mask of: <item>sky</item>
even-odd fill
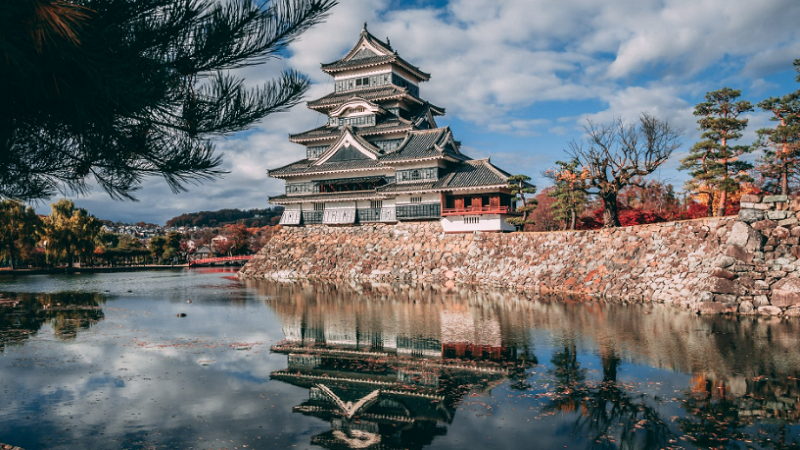
[[[450,125],[465,154],[475,158],[491,157],[491,162],[509,172],[528,174],[540,190],[551,184],[541,174],[563,158],[570,141],[583,139],[586,121],[602,124],[619,117],[629,122],[645,111],[684,129],[683,145],[652,177],[681,188],[688,175],[677,170],[680,160],[700,137],[692,108],[709,92],[726,86],[742,90],[742,98],[755,104],[768,97],[784,95],[799,88],[791,62],[800,57],[800,0],[341,0],[326,22],[308,31],[288,48],[285,58],[239,71],[249,85],[260,85],[289,67],[308,75],[313,84],[305,100],[320,98],[333,90],[332,78],[320,70],[320,64],[338,60],[355,44],[365,21],[371,33],[380,38],[388,37],[400,56],[433,76],[420,86],[420,97],[446,109],[447,115],[437,119],[439,126]],[[160,178],[149,178],[138,193],[139,202],[115,201],[99,188],[73,200],[99,218],[128,222],[146,221],[160,224],[181,213],[228,208],[265,208],[270,195],[282,194],[284,181],[267,178],[266,171],[305,157],[305,147],[288,142],[288,134],[300,132],[325,124],[325,116],[307,109],[304,102],[287,113],[268,116],[253,129],[223,138],[216,144],[228,173],[223,179],[189,187],[189,192],[174,195]],[[740,143],[754,143],[757,129],[772,126],[767,114],[757,110],[746,115],[750,122]],[[49,213],[48,201],[37,208],[42,213]]]

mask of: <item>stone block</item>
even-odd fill
[[[771,233],[771,236],[777,239],[783,239],[788,237],[792,234],[791,233],[789,229],[781,226],[777,226],[779,227],[774,228]]]
[[[726,294],[718,294],[714,296],[714,302],[723,304],[728,307],[736,307],[738,304],[738,296],[734,295]]]
[[[769,306],[769,300],[767,296],[768,295],[755,295],[754,298],[753,302],[755,307]]]
[[[763,211],[758,210],[754,209],[741,209],[738,214],[738,220],[747,223],[753,223],[764,219],[765,215]]]
[[[763,315],[780,315],[781,313],[781,309],[777,307],[767,305],[769,306],[762,306],[758,308],[758,314]]]
[[[752,194],[744,194],[743,196],[742,194],[740,201],[742,202],[757,203],[761,202],[761,200],[760,196]]]
[[[710,277],[707,282],[708,290],[716,294],[720,294],[743,295],[744,293],[742,287],[737,283],[731,280],[726,279],[722,278]]]
[[[726,242],[727,245],[737,245],[742,247],[748,251],[753,251],[758,250],[762,247],[763,236],[759,231],[755,230],[744,222],[736,222],[733,226]]]
[[[770,196],[765,196],[761,202],[768,203],[787,202],[788,200],[788,196],[784,195],[772,195]]]
[[[771,305],[781,307],[787,307],[796,305],[800,305],[800,279],[796,278],[785,278],[778,281],[772,286]]]
[[[753,270],[754,270],[755,266],[751,264],[736,264],[732,267],[728,269],[736,273],[749,272]]]
[[[739,304],[738,309],[739,313],[744,314],[750,314],[756,309],[751,301],[744,301]]]
[[[773,229],[774,228],[779,225],[774,221],[770,220],[763,220],[756,222],[751,225],[753,229],[760,231]]]
[[[745,250],[742,246],[736,245],[730,245],[724,250],[724,255],[746,263],[753,262],[754,254]]]
[[[778,225],[779,225],[783,227],[790,227],[795,224],[800,223],[799,219],[795,217],[790,217],[783,220],[778,221]]]
[[[715,302],[699,302],[697,309],[697,314],[723,314],[729,312],[729,308],[725,305],[721,303]]]
[[[754,282],[754,289],[762,290],[766,290],[770,289],[770,285],[766,282],[761,280],[757,280],[755,281]]]
[[[722,268],[727,268],[735,264],[736,260],[736,259],[730,256],[721,256],[715,260],[714,265],[715,267]]]
[[[800,226],[796,226],[791,229],[791,235],[795,237],[800,237]]]
[[[714,277],[721,278],[729,280],[733,280],[736,279],[736,274],[730,271],[723,268],[717,268],[713,270],[712,275]]]
[[[766,213],[766,217],[771,220],[782,220],[787,218],[790,216],[790,212],[786,211],[767,211]]]
[[[755,280],[749,275],[741,275],[737,280],[740,285],[748,289],[752,289],[755,288]]]

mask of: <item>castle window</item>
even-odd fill
[[[422,180],[438,180],[438,169],[439,168],[435,167],[419,169],[397,171],[396,174],[397,178],[397,182],[410,182]]]
[[[334,86],[335,92],[351,90],[357,88],[386,85],[386,84],[390,84],[390,74],[385,74],[375,75],[367,77],[362,77],[354,79],[340,80],[335,82]]]
[[[467,224],[479,224],[480,220],[480,216],[465,216],[464,219],[464,223]]]
[[[382,207],[382,201],[371,201],[370,204],[370,208],[373,209],[381,209]]]
[[[311,159],[316,158],[317,158],[329,147],[327,146],[315,146],[311,147],[307,147],[307,158]]]
[[[316,211],[324,211],[325,209],[325,203],[313,203],[313,210]]]
[[[413,204],[417,204],[422,203],[422,197],[411,197],[410,202]]]

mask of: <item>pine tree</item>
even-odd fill
[[[213,152],[215,138],[250,128],[271,113],[285,111],[298,103],[311,84],[306,77],[290,70],[260,87],[250,88],[232,70],[261,63],[281,56],[289,43],[326,16],[337,0],[273,0],[262,5],[251,0],[15,0],[0,2],[0,93],[5,113],[0,118],[0,198],[34,199],[46,198],[58,191],[86,192],[92,179],[114,198],[132,199],[146,177],[163,176],[173,191],[185,190],[186,184],[221,177],[221,158]]]
[[[708,211],[710,216],[715,195],[720,195],[716,215],[723,216],[727,205],[728,194],[739,190],[741,183],[753,181],[746,171],[752,168],[752,164],[738,159],[742,155],[753,150],[750,146],[731,146],[730,142],[740,138],[749,120],[740,118],[741,114],[754,110],[749,101],[737,101],[742,92],[726,87],[716,91],[708,92],[705,96],[706,100],[696,105],[693,115],[701,117],[698,122],[703,133],[702,140],[694,145],[689,155],[681,161],[680,170],[689,170],[692,178],[687,184],[687,190],[699,193],[706,194]]]
[[[575,231],[577,222],[577,216],[584,210],[587,203],[587,195],[582,188],[581,173],[579,169],[579,162],[576,158],[568,162],[556,161],[557,168],[546,171],[544,175],[554,180],[554,188],[550,195],[556,199],[552,206],[555,218],[565,224],[564,228]]]
[[[537,201],[534,199],[526,199],[525,194],[530,194],[532,195],[536,193],[536,186],[529,184],[530,176],[521,175],[513,175],[509,177],[508,187],[511,191],[515,204],[522,204],[516,208],[516,212],[523,215],[520,217],[513,217],[506,219],[506,222],[517,227],[518,230],[524,230],[525,224],[532,224],[533,222],[529,220],[529,214],[537,208]]]
[[[757,131],[759,138],[756,147],[763,149],[763,154],[759,159],[757,168],[765,180],[777,180],[781,195],[789,195],[789,182],[800,173],[800,90],[780,97],[771,97],[759,103],[758,107],[764,111],[772,114],[770,120],[778,122],[775,128],[764,128]],[[800,74],[800,60],[796,60],[794,65]]]

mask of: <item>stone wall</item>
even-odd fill
[[[533,290],[542,293],[559,292],[583,294],[612,300],[668,303],[690,308],[702,313],[723,313],[800,315],[800,263],[795,264],[800,254],[800,227],[794,213],[800,210],[800,201],[778,196],[766,197],[744,196],[740,216],[587,231],[536,233],[491,233],[443,234],[438,222],[426,222],[334,227],[324,225],[282,229],[238,274],[242,278],[351,280],[433,282],[446,285],[463,284]]]

